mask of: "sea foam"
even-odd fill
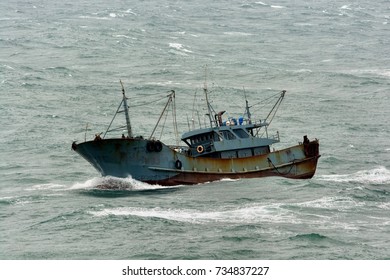
[[[359,183],[364,184],[390,184],[390,170],[383,166],[368,170],[364,170],[349,174],[331,175],[326,175],[318,176],[317,179],[326,181],[335,182]]]

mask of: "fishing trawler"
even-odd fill
[[[269,119],[274,117],[287,91],[281,91],[277,100],[265,120],[254,120],[251,115],[249,102],[245,99],[245,112],[242,117],[224,119],[224,111],[215,112],[209,101],[207,86],[204,86],[207,114],[209,125],[204,128],[192,129],[182,135],[181,140],[184,145],[172,145],[166,144],[153,136],[165,110],[176,101],[174,90],[167,96],[168,100],[153,131],[149,137],[134,136],[130,121],[128,101],[122,82],[122,100],[114,116],[123,112],[125,116],[126,125],[122,127],[127,131],[118,137],[106,138],[106,134],[111,131],[112,120],[103,137],[99,134],[92,140],[80,143],[72,142],[72,149],[84,158],[103,176],[111,176],[125,178],[130,176],[134,179],[151,184],[156,184],[169,186],[187,184],[185,185],[204,183],[224,179],[256,178],[270,176],[278,176],[295,179],[308,179],[314,176],[319,156],[319,143],[317,139],[310,141],[307,136],[303,136],[303,141],[293,146],[279,150],[271,149],[271,145],[280,142],[279,132],[272,136],[268,134]]]

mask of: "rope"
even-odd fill
[[[289,174],[294,166],[295,160],[292,161],[293,164],[291,165],[290,170],[286,173],[282,174],[284,173],[279,172],[278,168],[274,165],[270,158],[267,158],[268,162],[271,163],[271,164],[278,174],[284,176]]]

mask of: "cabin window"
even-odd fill
[[[233,132],[240,138],[249,138],[248,132],[247,134],[243,129],[234,129]]]
[[[212,137],[214,138],[211,138],[215,141],[222,141],[223,140],[221,136],[221,135],[216,132],[214,132]]]
[[[213,139],[213,135],[214,134],[209,133],[205,134],[197,135],[190,139],[191,141],[191,145],[199,145],[203,144],[208,143]]]
[[[236,139],[235,135],[231,132],[228,130],[225,130],[221,131],[223,135],[223,137],[227,140],[231,140]]]

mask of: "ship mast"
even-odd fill
[[[250,124],[252,123],[251,118],[251,116],[249,104],[248,100],[246,98],[245,102],[246,100],[246,112],[248,119],[248,123]]]
[[[203,88],[206,100],[207,107],[208,111],[208,114],[207,114],[209,117],[210,125],[211,129],[213,127],[212,110],[211,106],[209,102],[208,96],[207,81],[207,68],[206,66],[205,73],[205,77],[204,88]]]
[[[206,100],[208,111],[207,115],[209,116],[210,126],[211,127],[213,127],[212,113],[211,106],[208,99],[208,91],[205,83],[204,91],[206,99]]]
[[[122,85],[123,101],[123,105],[125,114],[127,130],[128,131],[128,135],[131,139],[133,137],[131,125],[130,120],[128,109],[127,100],[127,98],[125,94],[125,90],[122,82],[120,79],[121,87]]]

